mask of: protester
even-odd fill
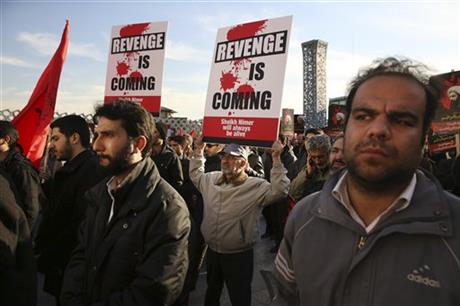
[[[220,153],[224,149],[224,145],[223,144],[219,144],[207,143],[204,148],[205,164],[205,172],[220,171],[221,169],[221,157]]]
[[[237,306],[251,305],[251,285],[253,274],[253,249],[257,220],[263,206],[268,204],[287,195],[289,180],[286,175],[287,171],[281,164],[280,156],[283,146],[278,140],[272,146],[273,167],[271,175],[272,184],[261,178],[249,177],[244,170],[247,165],[247,152],[244,147],[234,144],[225,146],[221,162],[221,171],[205,173],[203,152],[205,145],[200,137],[195,142],[194,156],[190,162],[190,178],[203,195],[204,203],[204,216],[201,230],[208,246],[207,263],[207,288],[204,306],[218,306],[224,282],[228,290],[232,305]]]
[[[436,162],[434,166],[433,173],[434,175],[439,181],[445,190],[452,191],[454,187],[455,183],[455,179],[452,175],[452,168],[454,161],[455,154],[455,150],[444,152],[436,156]]]
[[[311,137],[307,138],[306,142],[307,158],[304,168],[293,180],[290,187],[289,194],[296,202],[308,195],[314,192],[321,190],[326,179],[329,177],[330,173],[329,155],[331,147],[329,137],[326,135],[316,135]]]
[[[14,191],[15,187],[11,182],[11,179],[7,173],[0,169],[0,305],[36,306],[37,294],[36,274],[35,261],[33,256],[31,235],[27,220],[23,211],[17,203]]]
[[[168,138],[168,143],[170,147],[176,154],[179,158],[181,160],[185,158],[184,151],[185,146],[187,145],[187,141],[185,137],[180,135],[173,135]],[[185,176],[185,172],[183,168],[183,170]]]
[[[434,177],[417,170],[425,137],[439,100],[440,92],[436,87],[428,83],[421,66],[405,59],[387,58],[376,62],[374,66],[360,73],[352,82],[346,105],[348,115],[344,139],[344,156],[348,170],[338,172],[326,182],[322,191],[305,198],[299,202],[290,215],[281,247],[275,261],[276,271],[286,297],[291,297],[290,305],[446,305],[460,305],[459,259],[460,247],[460,229],[457,225],[460,214],[460,199],[443,190]]]
[[[256,148],[249,147],[247,148],[248,154],[248,165],[246,169],[245,170],[249,177],[250,176],[264,178],[265,176],[263,161]]]
[[[186,141],[185,145],[183,147],[184,154],[187,158],[191,158],[191,157],[193,153],[193,137],[189,134],[185,134],[183,135]]]
[[[343,158],[343,139],[344,135],[342,132],[337,135],[334,138],[332,142],[331,149],[329,155],[329,160],[330,170],[331,172],[335,172],[340,170],[346,167],[346,164]]]
[[[43,202],[43,192],[40,186],[40,180],[38,172],[33,167],[29,159],[16,150],[17,143],[19,139],[19,135],[17,130],[11,122],[5,121],[0,121],[0,168],[4,170],[11,178],[17,190],[17,202],[24,212],[31,230],[33,229],[40,209],[40,203]]]
[[[50,126],[51,130],[49,149],[59,161],[65,161],[65,165],[57,170],[54,177],[47,182],[45,188],[47,200],[42,219],[38,232],[35,249],[38,254],[38,269],[45,275],[44,290],[55,297],[58,305],[64,271],[70,259],[72,251],[77,244],[77,235],[80,224],[84,218],[87,205],[83,198],[85,192],[104,178],[104,174],[98,163],[96,156],[90,149],[90,134],[88,125],[83,117],[76,115],[68,115],[55,120]]]
[[[166,141],[167,137],[167,129],[165,125],[160,121],[156,121],[154,125],[153,132],[153,141],[152,158],[155,163],[162,178],[166,180],[170,185],[176,189],[176,191],[180,191],[184,180],[183,173],[179,157],[175,154]]]
[[[188,252],[189,266],[182,291],[173,306],[187,306],[189,302],[189,294],[195,287],[198,278],[199,268],[204,247],[204,241],[200,232],[199,228],[202,218],[202,200],[201,195],[190,179],[189,172],[189,167],[190,159],[184,154],[187,143],[185,136],[175,135],[169,137],[168,140],[170,146],[179,157],[183,171],[184,179],[182,187],[181,185],[180,193],[187,205],[190,215],[191,228],[188,243]]]
[[[305,139],[304,138],[304,134],[302,133],[295,133],[295,134],[292,140],[292,144],[293,148],[292,149],[296,157],[299,158],[303,153],[305,149],[304,144]]]
[[[190,226],[188,211],[182,198],[160,175],[153,161],[149,158],[152,151],[154,122],[153,117],[144,109],[134,102],[117,101],[97,107],[95,115],[96,126],[93,148],[97,153],[100,163],[111,175],[87,192],[88,210],[80,231],[78,244],[66,269],[60,303],[67,305],[168,305],[172,304],[181,291],[187,269],[187,242]]]
[[[324,135],[324,131],[319,128],[310,128],[306,130],[305,129],[304,136],[305,134],[303,143],[304,145],[300,148],[297,149],[296,158],[297,156],[297,158],[292,168],[293,169],[288,169],[291,178],[295,178],[304,168],[307,162],[308,157],[308,153],[307,144],[309,139],[315,136],[320,135]]]
[[[288,214],[288,200],[286,196],[282,198],[278,199],[273,203],[263,208],[262,213],[266,221],[266,228],[265,232],[262,236],[262,238],[266,238],[271,237],[274,241],[274,245],[270,250],[271,253],[276,253],[282,240],[285,220]],[[278,137],[279,141],[284,145],[280,158],[283,165],[288,171],[287,175],[289,179],[293,179],[293,173],[294,165],[296,161],[296,157],[288,143],[288,140],[285,135],[280,134]],[[265,177],[267,181],[271,182],[270,170],[273,166],[272,159],[272,151],[268,148],[263,155],[263,161],[265,173]]]

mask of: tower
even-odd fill
[[[327,42],[319,40],[313,40],[302,43],[303,57],[303,110],[305,117],[306,128],[326,126],[326,111],[327,107],[326,94],[326,60]]]

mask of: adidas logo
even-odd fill
[[[432,269],[427,265],[423,265],[423,266],[413,270],[412,272],[407,275],[407,279],[410,281],[418,283],[434,288],[440,288],[440,282],[436,280],[432,279],[425,275],[423,275]]]

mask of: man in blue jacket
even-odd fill
[[[445,191],[433,177],[418,170],[423,144],[440,96],[440,90],[422,74],[424,66],[417,65],[406,59],[387,58],[376,62],[374,67],[361,72],[352,82],[347,100],[347,118],[344,141],[344,157],[348,168],[333,175],[325,184],[322,190],[307,197],[298,203],[292,212],[287,223],[283,242],[275,260],[276,271],[284,296],[291,300],[288,304],[314,305],[460,305],[460,199]]]

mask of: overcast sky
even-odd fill
[[[1,86],[0,109],[20,109],[24,107],[39,77],[58,45],[67,18],[70,22],[70,37],[69,52],[62,72],[56,106],[58,112],[92,113],[95,102],[103,101],[110,32],[113,25],[161,21],[168,21],[166,56],[163,87],[162,105],[177,111],[177,116],[201,119],[203,115],[213,49],[218,28],[263,19],[293,15],[293,22],[282,104],[282,108],[294,108],[296,113],[302,113],[302,57],[301,42],[318,39],[328,42],[327,59],[327,96],[331,98],[346,94],[347,83],[357,72],[359,68],[368,64],[375,58],[393,55],[407,56],[430,65],[436,74],[460,69],[460,1],[454,1],[308,1],[273,1],[269,2],[231,1],[162,1],[2,1],[0,26],[1,38],[0,55],[1,69],[0,80]]]

